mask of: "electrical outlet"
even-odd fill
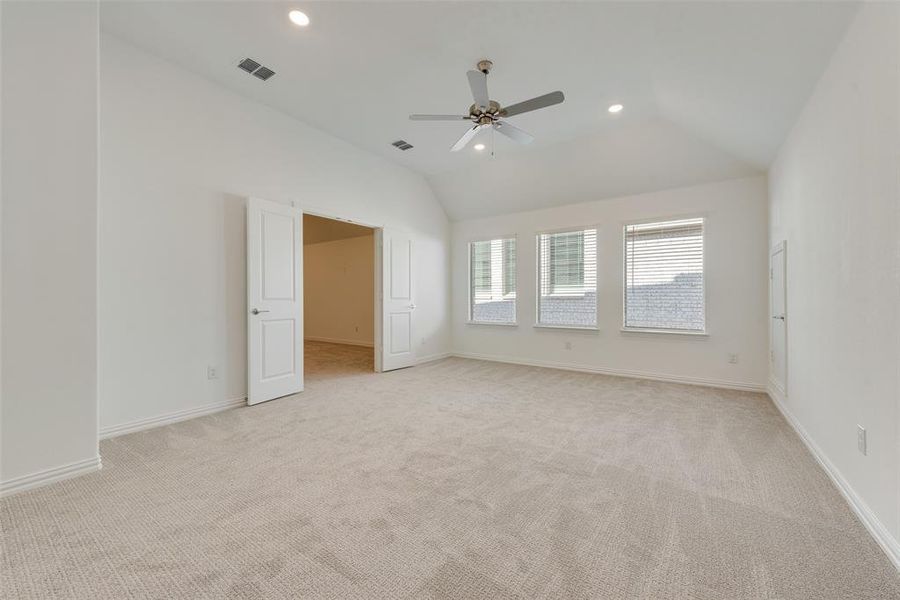
[[[565,349],[567,350],[571,350],[572,348],[572,344],[570,341],[566,341],[564,345]]]
[[[218,370],[216,366],[208,366],[207,372],[207,376],[210,380],[219,378],[218,377]]]
[[[728,356],[728,362],[731,364],[738,364],[739,360],[739,355],[736,353],[730,353]]]
[[[857,439],[858,449],[861,454],[867,455],[867,443],[866,430],[863,426],[859,425],[857,427]]]

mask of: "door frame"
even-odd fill
[[[382,303],[383,274],[382,276],[383,255],[379,242],[384,229],[384,225],[371,223],[364,220],[338,215],[329,210],[308,206],[300,206],[303,215],[310,215],[367,227],[373,230],[374,258],[374,296],[373,300],[374,320],[374,372],[383,372],[382,365],[383,344]],[[301,279],[304,275],[301,264]],[[296,203],[292,201],[291,205],[295,207]]]
[[[768,309],[769,321],[769,359],[770,373],[769,380],[784,399],[788,397],[788,334],[787,323],[788,317],[787,288],[787,243],[785,239],[770,248],[769,259],[769,305]],[[774,267],[776,256],[781,253],[782,269],[782,305],[784,309],[784,322],[783,326],[784,336],[784,360],[783,381],[779,382],[772,375],[774,364],[774,325],[772,321],[774,317]]]

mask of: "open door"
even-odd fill
[[[415,364],[414,336],[415,324],[414,314],[413,245],[410,236],[396,230],[382,229],[377,232],[377,251],[376,270],[380,262],[380,270],[377,284],[380,291],[380,314],[376,314],[376,370],[387,371],[411,366]]]
[[[770,307],[771,317],[770,344],[771,380],[783,398],[787,396],[787,336],[786,321],[787,317],[786,296],[786,242],[781,242],[773,248],[771,255],[770,270]]]
[[[248,379],[248,405],[303,391],[302,235],[301,230],[301,211],[289,206],[251,198],[247,201]]]

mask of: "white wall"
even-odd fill
[[[765,177],[755,177],[700,186],[453,223],[453,351],[468,355],[673,379],[763,389],[767,378],[767,254],[766,245],[767,199]],[[622,332],[622,225],[631,220],[700,214],[707,217],[706,246],[707,323],[708,337]],[[538,231],[588,225],[598,225],[598,276],[599,332],[534,328],[536,275],[535,236]],[[472,240],[511,234],[517,234],[518,327],[467,324],[467,243]],[[729,353],[739,353],[739,364],[728,364]],[[566,341],[571,343],[571,350],[564,349]]]
[[[374,235],[367,235],[313,244],[304,245],[304,334],[306,339],[372,346],[374,342],[375,279],[374,260]]]
[[[900,153],[900,4],[865,4],[848,31],[774,163],[770,173],[770,244],[787,239],[788,395],[784,405],[840,477],[893,538],[895,559],[900,564],[900,408]],[[856,424],[864,425],[868,432],[868,456],[857,452]]]
[[[402,229],[412,234],[416,250],[419,356],[438,354],[448,351],[449,226],[445,214],[422,177],[361,150],[104,34],[101,38],[100,87],[99,321],[99,384],[101,429],[243,397],[246,393],[245,196],[296,204],[316,212]],[[219,367],[219,379],[207,380],[207,365]]]
[[[97,112],[96,108],[97,4],[92,2],[5,2],[2,7],[2,271],[2,459],[0,463],[0,490],[9,491],[66,474],[97,468],[96,307]]]

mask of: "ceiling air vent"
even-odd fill
[[[252,73],[261,66],[258,62],[250,58],[246,58],[238,64],[238,67],[248,73]]]
[[[402,151],[406,151],[412,149],[413,145],[410,144],[404,140],[398,140],[390,144],[393,146]]]
[[[266,81],[276,73],[271,69],[250,58],[244,58],[237,66],[242,70],[253,75],[263,81]]]
[[[271,77],[276,73],[267,67],[263,66],[258,69],[252,73],[256,77],[264,81],[265,81]]]

